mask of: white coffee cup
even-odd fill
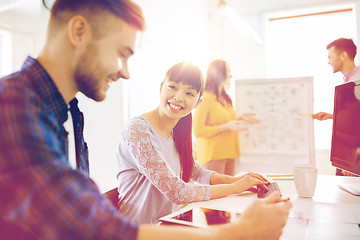
[[[294,177],[296,189],[297,193],[299,197],[308,198],[312,198],[314,194],[316,188],[317,178],[318,169],[314,166],[295,166],[293,169],[294,173]]]

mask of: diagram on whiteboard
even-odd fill
[[[313,121],[311,117],[313,110],[313,96],[312,77],[304,78],[276,79],[237,80],[236,84],[236,107],[238,116],[245,113],[254,113],[256,118],[260,120],[259,124],[248,125],[248,131],[240,132],[240,148],[242,153],[258,153],[293,154],[303,155],[309,154],[309,149],[313,148]]]

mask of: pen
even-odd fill
[[[267,177],[294,177],[294,175],[292,174],[285,174],[281,175],[282,174],[278,175],[267,175]]]

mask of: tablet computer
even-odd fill
[[[241,215],[240,213],[232,212],[204,207],[197,207],[190,209],[183,209],[179,211],[165,216],[159,219],[162,225],[174,225],[174,224],[190,226],[195,227],[207,227],[212,225],[228,223],[232,222]]]

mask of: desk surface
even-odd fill
[[[280,187],[283,191],[286,196],[294,200],[299,201],[307,201],[327,203],[341,203],[356,204],[360,204],[360,197],[351,194],[339,188],[337,184],[343,183],[347,183],[356,182],[360,183],[360,178],[356,177],[348,177],[328,175],[319,175],[317,181],[317,186],[313,198],[308,199],[304,198],[299,198],[297,195],[293,179],[292,181],[277,180]]]
[[[348,177],[324,175],[318,175],[316,190],[313,198],[299,198],[296,193],[294,180],[276,180],[284,197],[290,197],[293,204],[290,214],[281,239],[298,240],[338,239],[345,240],[360,239],[360,228],[358,224],[360,224],[360,197],[351,194],[341,189],[337,186],[339,183],[352,182],[360,182],[360,178],[356,177]],[[257,194],[247,192],[237,195],[233,195],[223,198],[189,204],[185,209],[191,209],[197,206],[207,207],[230,211],[242,212],[253,200],[257,199]]]

